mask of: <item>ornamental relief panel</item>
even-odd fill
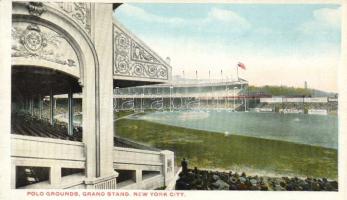
[[[165,80],[168,80],[168,68],[166,64],[157,59],[150,50],[146,49],[124,32],[118,28],[119,27],[114,26],[114,39],[113,43],[114,47],[114,64],[113,62],[114,75],[123,76],[145,78]]]
[[[66,13],[76,22],[84,29],[90,34],[91,32],[91,3],[73,2],[75,3],[69,2],[59,2],[61,3],[56,3],[60,9],[64,11]]]
[[[77,56],[74,50],[64,36],[46,27],[33,23],[17,22],[13,22],[12,27],[12,48],[11,57],[19,57],[43,60],[55,63],[69,67],[79,67]]]

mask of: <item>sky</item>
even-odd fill
[[[198,79],[208,79],[210,74],[210,79],[236,79],[236,66],[239,61],[246,65],[246,70],[239,69],[239,76],[249,81],[249,85],[279,85],[303,87],[306,80],[309,87],[333,92],[337,92],[337,71],[340,57],[341,29],[341,7],[337,5],[323,4],[280,4],[214,4],[210,3],[202,4],[177,4],[139,3],[125,3],[115,10],[114,17],[129,30],[135,34],[162,58],[170,57],[173,75],[182,75],[184,70],[185,78],[196,78],[196,69],[198,73]]]

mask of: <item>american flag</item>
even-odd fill
[[[246,66],[242,63],[240,62],[236,65],[239,65],[237,66],[245,70],[246,68]]]

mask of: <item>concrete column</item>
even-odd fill
[[[30,98],[28,97],[26,101],[27,101],[27,111],[30,115]]]
[[[72,89],[70,89],[68,93],[68,133],[69,135],[73,135],[73,96]]]
[[[50,171],[49,177],[49,181],[51,185],[60,185],[61,183],[61,167],[59,166],[51,166]]]
[[[31,116],[34,116],[34,100],[32,96],[30,98],[30,112]]]
[[[30,97],[28,97],[27,102],[27,110],[29,114],[31,113],[30,108],[31,110]]]
[[[50,122],[53,127],[54,124],[54,100],[53,91],[51,88],[50,95]]]
[[[26,114],[29,110],[28,107],[28,101],[27,97],[24,97],[24,111]]]
[[[16,166],[14,162],[12,162],[11,165],[11,189],[15,189],[16,187]]]
[[[86,85],[82,87],[83,98],[82,103],[82,109],[83,115],[82,122],[83,130],[82,135],[83,143],[85,144],[86,160],[86,168],[85,172],[88,179],[94,179],[96,176],[96,149],[95,151],[96,143],[96,137],[95,130],[96,132],[95,123],[95,99],[94,101],[95,95],[95,87],[93,88],[92,89],[93,85],[87,85],[86,83]]]
[[[28,98],[24,97],[24,105],[23,107],[24,109],[23,108],[24,112],[27,112],[27,99]]]
[[[32,98],[33,104],[32,102],[33,112],[33,116],[36,116],[37,118],[37,109],[34,107],[37,107],[37,101],[36,97],[34,97]]]
[[[135,181],[136,183],[140,183],[142,180],[142,170],[136,170],[135,175]]]
[[[163,174],[166,187],[170,182],[171,182],[174,176],[174,152],[166,150],[164,150],[160,152],[164,165],[162,171],[163,169]]]
[[[100,108],[99,123],[99,131],[96,140],[96,168],[98,177],[104,177],[114,175],[113,162],[113,139],[114,135],[113,118],[113,52],[112,48],[105,48],[105,45],[113,45],[113,13],[112,4],[106,4],[98,3],[94,5],[94,17],[93,38],[95,46],[99,59],[99,76],[103,83],[99,85],[99,95],[96,104]]]
[[[38,96],[39,106],[39,119],[42,119],[42,116],[43,112],[42,114],[43,108],[43,104],[42,95],[40,95]]]

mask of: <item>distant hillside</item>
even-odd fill
[[[274,96],[298,96],[317,97],[333,97],[337,94],[335,93],[327,92],[319,90],[313,89],[309,89],[295,87],[279,86],[271,86],[265,85],[267,86],[256,87],[258,86],[250,86],[248,87],[249,91],[249,93],[261,93]]]

